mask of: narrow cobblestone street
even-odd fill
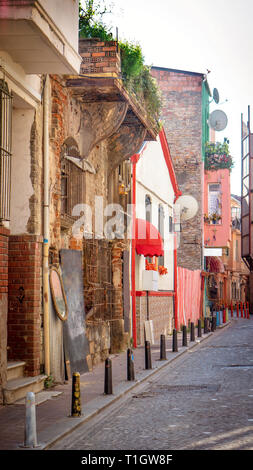
[[[253,346],[252,342],[253,320],[247,321],[239,319],[230,326],[216,333],[201,344],[158,373],[141,386],[136,389],[126,398],[112,407],[100,416],[81,427],[57,443],[52,449],[113,450],[133,449],[138,450],[191,450],[253,450]]]

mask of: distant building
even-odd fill
[[[180,193],[177,183],[171,158],[164,130],[162,130],[156,142],[147,142],[140,153],[133,158],[133,190],[136,194],[136,222],[135,239],[132,247],[135,260],[134,267],[134,275],[136,302],[136,311],[133,312],[136,317],[136,334],[137,344],[144,344],[144,333],[146,322],[152,325],[155,340],[158,341],[162,333],[166,334],[172,331],[174,317],[177,317],[177,294],[176,290],[177,278],[176,243],[173,226],[173,210],[174,204]],[[133,297],[134,292],[132,288]]]
[[[162,119],[179,187],[183,194],[193,196],[198,203],[198,212],[192,219],[182,222],[181,226],[180,245],[178,249],[178,265],[191,270],[202,270],[204,266],[203,244],[204,225],[203,221],[204,183],[204,168],[205,144],[209,137],[209,128],[208,124],[210,91],[206,75],[201,73],[158,67],[152,67],[152,74],[156,79],[161,90],[163,102]]]

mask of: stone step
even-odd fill
[[[7,381],[8,381],[23,377],[24,375],[24,370],[25,362],[21,361],[15,361],[11,362],[11,361],[7,363]]]
[[[6,405],[15,403],[18,400],[25,397],[28,391],[29,392],[37,393],[44,389],[44,381],[47,375],[41,375],[34,377],[27,377],[19,378],[8,381],[4,389],[4,402]]]

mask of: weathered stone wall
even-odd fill
[[[202,158],[202,84],[203,78],[202,74],[197,74],[166,69],[152,68],[152,74],[157,80],[162,93],[163,102],[162,119],[174,166],[179,187],[184,195],[192,195],[198,202],[199,209],[195,217],[187,221],[182,223],[182,231],[180,235],[180,245],[178,251],[178,265],[193,270],[202,268],[202,243],[203,223],[202,216],[203,212],[202,208],[203,204],[203,182],[204,172]]]
[[[87,115],[80,100],[72,96],[72,90],[64,86],[64,81],[59,80],[59,77],[51,76],[51,85],[52,102],[51,111],[50,154],[50,186],[51,190],[50,197],[50,250],[54,263],[59,262],[58,253],[61,248],[83,250],[84,256],[84,268],[86,261],[85,241],[81,234],[80,238],[74,236],[72,232],[73,221],[70,220],[69,228],[62,225],[61,210],[61,156],[62,146],[68,137],[74,138],[82,154],[84,133],[79,130],[84,129]],[[110,306],[106,312],[101,313],[100,325],[98,315],[99,309],[94,308],[95,316],[90,312],[87,322],[87,333],[90,343],[92,361],[103,360],[108,351],[115,352],[125,348],[128,343],[128,335],[124,331],[123,300],[122,269],[122,256],[123,250],[128,249],[128,244],[121,240],[112,241],[112,262],[111,283],[106,287],[112,290],[112,297]],[[108,182],[110,178],[108,167],[108,140],[105,138],[93,146],[86,159],[92,171],[82,171],[83,199],[77,203],[87,205],[92,216],[90,235],[93,239],[98,231],[103,230],[106,219],[102,214],[108,202]],[[89,279],[85,279],[84,286],[84,297],[89,298],[90,292]],[[98,289],[106,288],[98,279],[93,279]],[[99,204],[102,211],[101,218],[95,211],[95,204]],[[99,103],[97,118],[102,117],[100,104]],[[99,125],[103,122],[106,129],[108,127],[105,118]],[[108,320],[110,326],[109,329],[104,328]],[[110,113],[106,119],[111,120]],[[100,331],[104,334],[99,338]],[[123,112],[120,107],[119,113]]]
[[[113,304],[111,326],[111,352],[116,352],[122,350],[126,348],[129,342],[129,334],[126,332],[124,332],[124,318],[123,297],[124,293],[123,288],[123,251],[128,248],[128,244],[123,240],[113,241],[112,254],[112,265],[113,297]]]
[[[89,341],[90,354],[92,363],[93,366],[106,359],[109,355],[111,342],[110,341],[110,323],[108,322],[94,323],[90,324],[87,321],[86,328],[86,334]]]
[[[153,296],[150,294],[148,299],[149,303],[149,308],[147,309],[147,296],[140,295],[136,297],[136,312],[137,334],[137,345],[143,345],[145,340],[144,324],[147,319],[147,311],[149,312],[149,318],[153,323],[154,338],[156,343],[160,341],[160,334],[171,334],[173,326],[173,296]]]

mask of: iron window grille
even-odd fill
[[[12,96],[8,88],[8,84],[2,79],[0,79],[0,223],[5,220],[10,221],[10,200],[11,178],[11,161],[12,127]]]

